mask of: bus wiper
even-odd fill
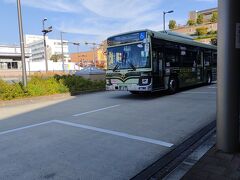
[[[128,63],[134,71],[136,71],[136,67],[130,62],[128,62]]]
[[[113,67],[113,72],[114,72],[118,69],[119,65],[119,64],[118,62],[114,68]]]

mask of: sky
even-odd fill
[[[175,10],[174,12],[166,15],[166,28],[170,19],[176,20],[177,24],[186,24],[189,11],[196,10],[200,10],[217,7],[217,0],[21,0],[23,28],[24,34],[29,34],[42,35],[42,20],[46,17],[45,26],[53,26],[53,32],[49,33],[49,38],[56,39],[60,39],[60,31],[66,32],[62,35],[64,39],[73,42],[80,42],[80,51],[85,51],[91,47],[84,45],[84,41],[99,43],[108,37],[113,35],[134,30],[146,29],[157,30],[162,30],[163,26],[163,11]],[[17,0],[0,0],[0,21],[1,23],[0,44],[19,44],[19,37],[17,13]],[[70,46],[70,51],[77,51],[77,47]]]

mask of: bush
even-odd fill
[[[10,84],[2,80],[0,80],[0,99],[5,100],[10,100],[15,98],[19,98],[22,97],[27,96],[27,92],[26,94],[25,91],[21,84],[19,83]]]
[[[0,80],[0,99],[5,100],[9,100],[17,98],[33,96],[39,96],[56,94],[69,92],[74,93],[78,92],[96,90],[100,90],[105,88],[105,81],[92,81],[78,76],[72,75],[65,75],[61,76],[59,75],[55,75],[54,77],[32,76],[26,88],[24,88],[22,84],[18,83],[10,84],[2,80]]]
[[[27,88],[28,94],[31,96],[51,95],[52,94],[63,93],[68,92],[68,89],[62,82],[58,82],[57,80],[52,77],[48,78],[42,78],[37,76],[33,76],[29,82]]]
[[[196,21],[195,20],[189,19],[187,22],[188,27],[189,26],[193,26],[196,25]]]
[[[54,78],[60,82],[61,81],[65,86],[69,88],[69,90],[71,93],[85,91],[93,90],[97,90],[104,89],[105,87],[105,81],[92,81],[88,79],[83,78],[83,77],[72,75],[62,75],[64,76],[55,75]]]
[[[199,14],[201,15],[198,15],[197,20],[197,24],[203,24],[204,18],[203,19],[203,14]]]
[[[211,20],[212,23],[217,23],[218,19],[218,12],[213,12]]]
[[[208,33],[208,28],[206,27],[200,27],[196,29],[196,32],[198,36],[205,35]]]
[[[168,27],[169,25],[169,29],[171,29],[171,30],[176,28],[176,21],[174,20],[170,20],[169,23]]]

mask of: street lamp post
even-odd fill
[[[165,15],[168,13],[173,13],[174,11],[172,9],[171,11],[170,11],[165,12],[164,10],[163,15],[163,29],[165,32]]]
[[[78,42],[73,42],[72,44],[76,46],[77,46],[77,62],[80,63],[79,59],[80,47],[80,43]]]
[[[24,43],[23,32],[22,21],[21,8],[21,4],[20,0],[17,0],[17,4],[18,18],[19,28],[20,44],[21,51],[22,67],[22,79],[24,87],[28,86],[27,85],[27,81],[26,66],[25,56]]]
[[[64,55],[63,42],[63,33],[65,33],[61,31],[60,33],[61,39],[61,46],[62,60],[62,66],[63,72],[65,72],[65,68],[64,65],[65,67],[64,62]]]
[[[77,46],[77,53],[81,52],[80,51],[80,47],[79,49],[80,46],[80,43],[76,42],[73,42],[73,45]],[[77,55],[78,63],[79,61],[79,55]]]
[[[42,29],[43,27],[42,33],[43,31],[44,46],[44,56],[46,68],[46,72],[48,72],[48,62],[47,57],[46,42],[46,34],[50,32],[52,32],[52,26],[51,26],[46,29],[45,28],[45,21],[47,21],[47,18],[44,18],[42,21],[42,27],[43,25]]]

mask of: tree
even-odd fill
[[[190,19],[187,21],[187,25],[190,26],[196,25],[196,21],[192,19]]]
[[[218,12],[213,12],[212,16],[210,21],[213,23],[217,23],[218,19]]]
[[[208,32],[208,28],[206,27],[198,27],[200,28],[196,28],[196,34],[199,36],[206,35]]]
[[[174,20],[170,20],[169,23],[168,27],[169,25],[169,29],[175,29],[176,27],[176,21]]]
[[[203,14],[199,14],[201,15],[198,15],[197,20],[197,24],[203,24]]]
[[[62,59],[62,55],[59,54],[55,54],[51,56],[50,60],[54,61],[52,62],[57,62],[57,61]]]

